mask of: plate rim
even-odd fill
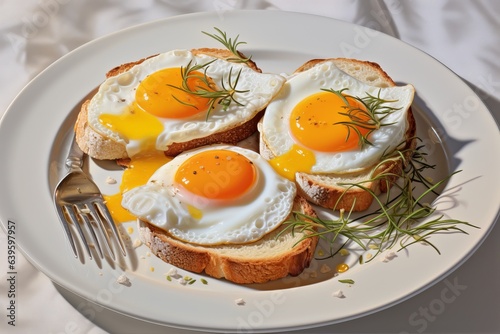
[[[22,98],[27,90],[43,78],[72,54],[78,53],[92,45],[119,36],[156,25],[160,25],[177,20],[188,20],[195,17],[207,17],[219,14],[212,12],[204,12],[202,13],[193,13],[161,19],[136,25],[101,37],[85,44],[77,48],[67,55],[56,61],[30,81],[16,97],[10,105],[0,121],[0,134],[5,132],[6,122],[10,121],[11,111]],[[413,292],[413,293],[391,303],[385,304],[383,309],[401,302],[426,289],[457,268],[469,258],[480,246],[490,232],[498,218],[499,213],[497,208],[496,216],[493,221],[488,227],[488,229],[477,242],[472,250],[448,271],[434,278],[431,283],[421,287]],[[268,15],[306,17],[317,17],[337,22],[337,24],[345,25],[351,27],[361,27],[351,23],[316,15],[290,12],[278,11]],[[431,58],[452,73],[465,87],[475,94],[457,75],[434,58],[426,54],[422,51],[396,39],[388,35],[384,35],[415,50]],[[29,252],[25,252],[23,245],[19,245],[21,251],[38,269],[51,278],[58,275],[50,275],[36,260]],[[264,13],[270,13],[273,11],[251,10],[240,10],[236,11],[232,11],[227,15],[254,15],[257,11],[260,15]],[[81,292],[79,293],[71,286],[62,284],[62,286],[80,295],[84,298],[88,299],[89,295]],[[281,327],[276,325],[268,328],[260,328],[257,330],[289,330],[289,327]],[[379,311],[382,308],[377,308],[371,312],[358,315],[353,318],[355,318]],[[5,217],[0,222],[5,231]],[[316,326],[315,324],[304,324],[305,328]],[[231,328],[209,328],[216,330],[227,330]],[[180,326],[181,328],[198,329],[194,327],[184,326]],[[123,314],[124,310],[114,309],[112,309]],[[482,104],[482,109],[489,110],[483,104]],[[166,325],[177,327],[175,323]],[[338,321],[328,322],[322,324],[330,324]],[[149,321],[155,322],[156,319],[149,319]],[[492,117],[491,113],[488,111],[488,115]],[[299,327],[295,326],[291,328],[297,329]],[[110,305],[102,305],[105,307]]]

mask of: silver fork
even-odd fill
[[[75,257],[79,257],[75,244],[75,238],[71,232],[70,223],[74,226],[90,259],[92,259],[92,255],[89,243],[85,235],[83,225],[92,239],[95,248],[101,259],[104,255],[96,230],[102,236],[108,253],[116,260],[109,231],[111,231],[111,236],[119,246],[123,255],[126,256],[125,246],[98,187],[82,169],[84,154],[76,142],[74,135],[71,146],[65,164],[69,171],[67,175],[57,184],[54,194],[54,201],[58,215],[73,251]]]

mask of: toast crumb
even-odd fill
[[[244,299],[242,298],[238,298],[235,300],[235,304],[239,306],[244,306],[246,303]]]
[[[333,292],[332,296],[338,298],[342,299],[346,297],[345,296],[342,290],[338,290],[334,292]]]

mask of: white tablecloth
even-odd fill
[[[479,95],[499,122],[500,114],[500,1],[401,1],[311,0],[307,1],[289,0],[213,0],[207,1],[183,0],[109,0],[93,1],[59,0],[0,0],[0,116],[4,113],[10,103],[29,80],[55,60],[88,41],[112,32],[144,22],[191,12],[240,9],[284,10],[316,14],[344,20],[375,29],[394,36],[430,54],[464,79]],[[336,325],[300,331],[308,333],[500,333],[500,226],[496,226],[479,250],[462,266],[442,281],[420,294],[396,306],[369,316]],[[6,255],[6,237],[3,230],[0,234],[0,333],[189,333],[185,331],[166,328],[125,317],[104,309],[56,286],[19,254],[17,262],[18,274],[16,327],[9,326],[7,315],[8,289]],[[460,286],[452,303],[438,303],[444,290],[451,285]],[[499,197],[499,189],[492,189],[489,195]]]

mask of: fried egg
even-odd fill
[[[279,226],[291,213],[296,192],[295,184],[287,179],[277,174],[267,161],[254,151],[238,147],[223,145],[213,145],[182,153],[156,171],[146,184],[132,189],[123,194],[122,206],[136,217],[152,224],[166,231],[176,238],[192,243],[204,245],[229,244],[240,244],[256,241]]]
[[[126,168],[124,169],[120,179],[118,192],[111,194],[104,194],[104,198],[107,206],[115,223],[122,223],[135,220],[135,217],[121,206],[122,198],[122,194],[127,191],[140,185],[144,185],[155,171],[160,167],[171,160],[171,158],[166,156],[160,151],[153,151],[138,155],[131,159]]]
[[[268,106],[259,130],[267,146],[275,156],[270,162],[281,174],[293,180],[297,171],[317,174],[342,173],[358,171],[377,163],[385,152],[391,152],[404,140],[407,124],[406,116],[414,95],[414,89],[411,85],[381,88],[365,84],[337,68],[333,61],[327,61],[294,75],[289,78],[278,95]],[[360,101],[371,96],[387,101],[382,105],[391,111],[383,114],[376,112],[375,116],[383,125],[377,128],[372,128],[366,115],[367,107]],[[359,141],[364,135],[372,145],[360,146]],[[349,127],[355,121],[366,125]],[[346,115],[348,111],[352,111],[350,116]]]
[[[236,63],[204,55],[196,55],[186,50],[173,50],[147,59],[122,73],[108,78],[100,87],[88,105],[88,124],[98,133],[114,141],[125,145],[129,157],[145,151],[154,149],[163,151],[174,142],[184,142],[208,136],[214,133],[226,130],[249,120],[265,107],[280,89],[285,80],[281,75],[256,72],[242,63]],[[229,105],[219,104],[217,99],[213,109],[209,110],[213,101],[210,97],[187,93],[186,90],[191,91],[203,90],[209,93],[216,91],[227,91],[233,93],[233,101]],[[188,67],[193,69],[187,77],[182,75]]]

